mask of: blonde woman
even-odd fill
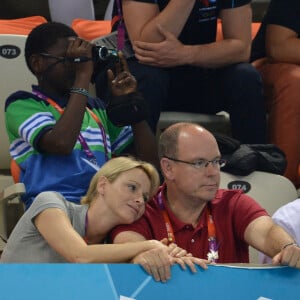
[[[72,203],[63,198],[61,194],[51,191],[40,193],[30,207],[21,218],[10,236],[1,258],[1,262],[47,263],[56,262],[90,263],[95,262],[107,263],[126,262],[142,252],[153,249],[160,248],[169,248],[159,241],[152,240],[141,242],[116,245],[104,243],[107,234],[115,225],[132,223],[141,217],[145,209],[145,203],[155,192],[159,184],[159,176],[156,170],[151,164],[128,157],[118,157],[108,161],[93,177],[86,196],[82,200],[82,206]],[[182,249],[173,246],[173,251],[184,253]]]

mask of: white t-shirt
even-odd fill
[[[272,217],[275,223],[279,225],[285,229],[295,240],[297,244],[300,244],[300,198],[297,199],[283,206],[276,211]],[[260,254],[260,261],[263,263],[271,263],[272,259],[266,255]]]

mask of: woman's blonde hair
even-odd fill
[[[100,177],[103,176],[107,178],[109,182],[114,182],[118,176],[122,173],[130,170],[136,168],[142,169],[148,177],[150,181],[151,186],[150,188],[150,192],[149,196],[152,197],[158,188],[160,183],[159,175],[156,169],[152,164],[142,161],[136,159],[132,157],[126,156],[118,157],[111,159],[104,164],[97,172],[93,177],[90,183],[87,193],[81,200],[81,204],[91,204],[92,200],[96,198],[98,194],[97,191],[97,185]]]

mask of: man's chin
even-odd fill
[[[214,199],[217,193],[218,189],[216,188],[212,188],[210,189],[205,190],[207,191],[202,192],[203,197],[201,197],[207,200],[205,201],[210,201]]]

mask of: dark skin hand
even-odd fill
[[[115,77],[113,73],[110,69],[107,72],[108,80],[108,84],[113,96],[120,96],[122,95],[131,93],[136,91],[137,87],[137,82],[135,78],[131,74],[129,70],[127,62],[122,52],[117,53],[119,57],[119,61],[120,62],[116,63],[116,73]]]

